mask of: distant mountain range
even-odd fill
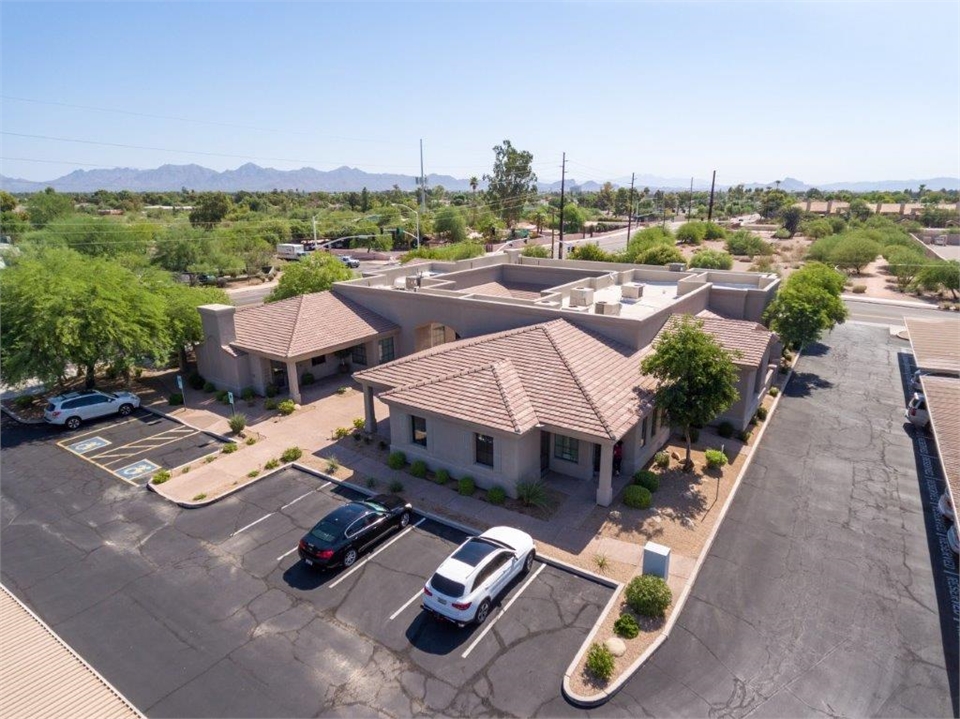
[[[42,182],[29,181],[0,175],[0,189],[16,193],[38,192],[49,186],[60,192],[93,192],[97,190],[146,192],[178,191],[182,188],[198,191],[258,191],[287,190],[337,192],[358,191],[365,187],[370,191],[387,191],[396,186],[405,191],[414,191],[417,185],[417,177],[399,174],[369,173],[345,166],[329,171],[322,171],[307,167],[296,170],[284,171],[248,163],[234,169],[220,172],[194,164],[184,165],[164,165],[156,169],[142,170],[128,168],[77,170],[59,178]],[[960,178],[938,177],[926,179],[880,181],[839,182],[815,186],[822,191],[850,190],[855,192],[917,190],[921,184],[932,190],[960,190]],[[651,175],[637,175],[634,187],[673,190],[689,189],[691,181],[680,178],[667,178]],[[426,177],[428,187],[442,186],[450,191],[470,191],[469,180],[432,174]],[[796,179],[787,177],[780,182],[780,189],[791,192],[801,192],[814,187]],[[565,182],[569,189],[589,192],[599,190],[602,184],[592,181],[581,183],[569,177]],[[538,183],[539,191],[560,191],[560,181]],[[694,179],[694,190],[709,190],[710,180]],[[622,177],[610,181],[616,186],[628,187],[631,179]],[[775,186],[776,182],[744,184],[746,188]],[[718,189],[726,189],[729,185],[718,185]]]

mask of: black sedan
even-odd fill
[[[362,501],[354,501],[338,508],[319,521],[310,532],[301,539],[298,546],[299,557],[308,565],[326,568],[341,565],[348,567],[355,563],[360,553],[375,543],[390,531],[406,528],[410,524],[412,505],[396,495],[381,494]]]

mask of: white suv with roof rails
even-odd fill
[[[69,430],[77,430],[84,421],[112,414],[127,416],[135,409],[139,407],[141,402],[138,396],[127,391],[114,393],[95,390],[83,390],[50,398],[44,412],[44,419],[47,423],[66,426]]]
[[[469,538],[449,557],[440,566],[423,588],[422,607],[437,618],[453,622],[462,627],[472,622],[483,624],[496,598],[515,577],[530,570],[536,555],[532,537],[523,531],[508,527],[494,527],[478,536]]]

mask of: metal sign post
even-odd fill
[[[233,391],[228,391],[228,400],[231,406],[231,409],[232,413],[236,413],[234,403],[234,396],[232,392]]]
[[[176,378],[178,388],[180,391],[181,397],[183,400],[184,407],[185,405],[185,396],[183,380],[182,376],[178,374]]]

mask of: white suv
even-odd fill
[[[50,398],[44,413],[44,420],[51,424],[63,425],[72,430],[79,428],[82,422],[99,417],[114,414],[129,416],[134,409],[140,407],[140,400],[138,396],[129,392],[112,393],[95,390],[83,390]]]
[[[469,539],[459,546],[455,552],[442,563],[423,589],[422,605],[425,610],[438,618],[456,623],[461,628],[472,622],[483,624],[495,600],[511,581],[521,573],[529,571],[535,558],[534,540],[524,532],[510,527],[494,527],[480,535]]]

